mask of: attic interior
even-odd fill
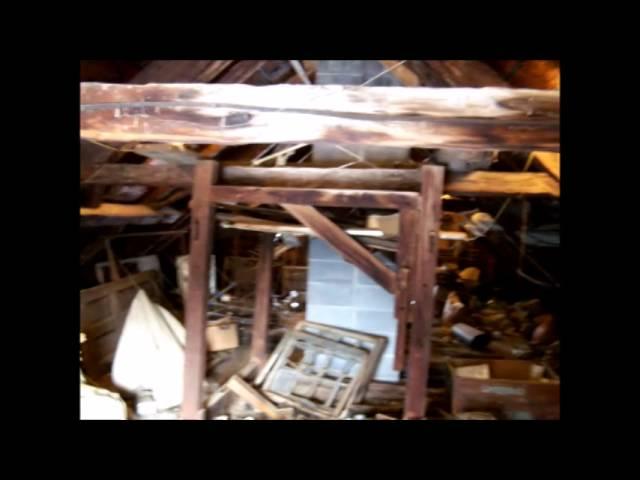
[[[554,60],[87,60],[80,63],[80,306],[81,419],[142,420],[551,420],[560,419],[559,303],[560,297],[560,63]]]

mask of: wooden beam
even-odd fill
[[[445,82],[444,83],[453,87],[508,87],[509,83],[501,77],[499,73],[494,70],[488,65],[482,61],[466,60],[429,60],[424,62],[431,71]]]
[[[205,331],[207,320],[207,306],[209,291],[210,256],[213,239],[213,206],[210,201],[210,187],[218,178],[218,163],[211,160],[204,160],[197,164],[191,206],[191,231],[189,259],[189,277],[185,310],[186,343],[185,350],[184,393],[181,414],[182,419],[202,419],[204,415],[202,389],[205,373],[206,348]]]
[[[211,191],[211,198],[219,202],[258,204],[279,204],[283,203],[332,207],[355,207],[389,209],[412,208],[417,206],[418,194],[413,192],[395,192],[379,190],[318,189],[273,187],[229,186],[212,186]]]
[[[453,148],[557,151],[559,147],[559,92],[501,88],[467,89],[446,88],[363,87],[328,85],[291,85],[255,86],[235,84],[162,84],[134,85],[81,83],[81,137],[101,141],[207,143],[225,144],[272,143],[325,141],[348,144],[355,143],[377,146],[402,147]]]
[[[559,182],[560,180],[560,154],[552,152],[533,152],[533,157],[535,162],[542,168],[552,177]]]
[[[420,191],[420,182],[418,169],[336,169],[297,167],[286,167],[272,168],[231,166],[222,168],[220,183],[224,185],[307,188],[332,188],[407,191]],[[448,174],[444,193],[461,196],[499,196],[514,195],[537,196],[560,196],[559,183],[545,173],[476,171],[468,173]],[[137,185],[160,186],[174,185],[189,188],[193,182],[193,167],[171,165],[161,166],[121,164],[105,164],[94,170],[83,183],[109,185]]]
[[[269,419],[276,420],[284,419],[280,411],[266,398],[238,375],[233,375],[227,382],[225,386],[254,408],[265,414]]]
[[[99,216],[122,217],[138,217],[161,216],[164,214],[157,210],[151,208],[145,205],[137,204],[124,204],[102,203],[96,208],[92,208],[80,207],[80,216]]]
[[[444,189],[445,193],[460,196],[543,196],[560,197],[560,186],[558,182],[545,173],[521,172],[496,172],[479,170],[473,172],[458,174],[449,174]]]
[[[411,290],[415,282],[414,278],[416,269],[414,260],[416,251],[416,228],[419,218],[417,209],[402,209],[399,214],[399,229],[397,255],[398,273],[396,282],[397,288],[395,303],[395,316],[397,320],[397,330],[394,361],[394,369],[399,371],[404,369],[406,364],[407,330],[410,316],[414,313],[414,309],[410,302],[412,295]]]
[[[395,274],[388,268],[369,251],[323,215],[312,206],[287,204],[285,203],[281,205],[300,222],[310,228],[321,238],[343,255],[346,260],[360,269],[389,292],[395,293]]]
[[[241,60],[236,63],[223,75],[218,79],[218,83],[223,83],[230,84],[247,82],[261,67],[267,63],[267,61],[263,61]]]
[[[207,83],[214,79],[234,62],[231,60],[157,60],[151,62],[133,77],[128,83],[133,84],[144,84],[153,82],[164,83],[197,82]]]
[[[274,234],[261,234],[259,246],[259,254],[258,263],[256,269],[256,287],[252,334],[251,347],[251,358],[261,369],[266,362],[268,357],[267,352],[267,334],[271,311],[272,282],[273,246]]]
[[[413,87],[422,85],[417,74],[404,64],[401,64],[388,72],[393,75],[399,80],[406,86],[411,86]],[[397,60],[381,60],[380,62],[386,69],[390,69],[400,62]]]
[[[434,299],[433,290],[435,285],[438,244],[437,233],[439,229],[441,213],[441,199],[444,175],[444,167],[424,166],[421,171],[422,177],[421,203],[416,231],[417,245],[415,256],[415,274],[413,288],[413,299],[415,310],[410,336],[407,387],[405,400],[404,419],[423,419],[427,408],[426,391],[428,380],[428,369],[431,352],[431,333],[434,310]]]
[[[166,83],[181,82],[201,82],[205,83],[212,80],[233,62],[228,60],[219,60],[215,61],[209,60],[157,60],[149,63],[132,78],[128,83],[133,84],[144,84],[152,82]],[[106,148],[94,148],[93,151],[87,154],[87,161],[94,163],[100,163],[107,162],[114,153],[114,151]]]

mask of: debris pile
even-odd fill
[[[233,376],[210,397],[208,404],[208,419],[363,419],[362,414],[353,412],[351,408],[355,403],[363,400],[366,392],[387,342],[387,338],[309,322],[301,322],[285,334],[265,365],[250,382],[247,378],[254,369],[250,365],[239,374]]]

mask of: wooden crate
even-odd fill
[[[139,289],[144,289],[152,301],[166,305],[163,294],[159,286],[161,279],[157,271],[148,271],[129,276],[117,281],[107,283],[80,291],[81,330],[86,336],[86,340],[81,346],[83,365],[87,377],[92,380],[97,381],[110,372],[111,365],[129,307]]]
[[[530,379],[531,366],[536,363],[522,360],[473,360],[458,360],[450,364],[450,369],[452,380],[452,414],[473,411],[485,411],[493,413],[499,418],[508,419],[542,419],[546,420],[559,419],[560,415],[560,381],[548,379],[545,381]],[[456,369],[461,366],[474,365],[489,364],[491,377],[487,379],[469,378],[462,377],[456,374]]]

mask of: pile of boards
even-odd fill
[[[252,370],[251,365],[238,374],[233,376],[212,395],[207,406],[208,419],[340,419],[349,417],[351,405],[362,400],[375,371],[387,341],[385,337],[308,322],[299,322],[293,330],[287,331],[267,362],[253,379],[249,380]]]

